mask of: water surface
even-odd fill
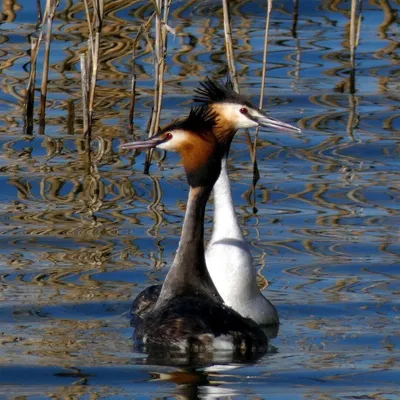
[[[120,154],[117,145],[131,139],[128,129],[131,51],[138,28],[153,11],[146,1],[109,1],[106,11],[96,105],[93,147],[94,171],[87,175],[82,134],[79,55],[86,47],[87,30],[82,2],[61,0],[54,25],[45,135],[40,135],[37,122],[32,136],[24,135],[23,103],[29,70],[29,35],[37,35],[36,1],[22,0],[3,3],[0,30],[0,130],[1,134],[0,179],[0,300],[0,392],[3,397],[69,398],[250,397],[282,399],[394,398],[400,397],[399,340],[400,169],[398,136],[400,131],[398,29],[395,18],[400,9],[395,1],[363,2],[360,42],[356,54],[355,95],[350,95],[349,28],[350,5],[343,1],[299,1],[298,22],[294,25],[293,1],[275,1],[272,15],[264,107],[272,115],[304,129],[300,136],[261,131],[258,150],[259,180],[253,201],[251,162],[244,134],[238,134],[232,146],[229,169],[239,218],[252,249],[261,283],[269,283],[264,292],[278,308],[282,322],[278,337],[271,341],[271,352],[255,362],[209,370],[155,365],[144,355],[133,352],[127,311],[134,296],[151,283],[163,281],[177,247],[188,193],[178,155],[156,153],[150,176],[143,174],[144,155]],[[178,34],[169,37],[162,123],[188,112],[194,89],[205,76],[220,77],[226,70],[221,2],[173,1],[169,22]],[[266,6],[261,2],[231,2],[234,45],[242,92],[259,101]],[[151,48],[143,38],[139,58],[134,136],[144,139],[152,105],[154,80]],[[206,235],[211,234],[212,208],[207,211]],[[38,88],[43,62],[42,52],[38,63]],[[74,107],[73,130],[67,121]]]

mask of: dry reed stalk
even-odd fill
[[[223,17],[224,25],[225,41],[227,57],[228,67],[235,91],[239,92],[238,77],[237,73],[234,53],[232,39],[231,20],[229,4],[228,0],[222,0],[223,8]]]
[[[167,51],[167,22],[171,0],[164,0],[163,18],[161,28],[161,45],[159,50],[160,54],[159,53],[160,71],[159,87],[158,98],[158,105],[159,105],[156,116],[156,126],[158,130],[160,118],[162,105],[162,99],[164,91],[164,81],[165,63]]]
[[[41,8],[41,4],[40,0],[37,0],[37,24],[40,25],[40,24],[43,19],[42,10]]]
[[[293,37],[296,38],[297,38],[297,29],[298,19],[299,11],[298,13],[299,7],[299,0],[294,0],[293,20],[292,25],[291,32]]]
[[[89,136],[89,114],[88,109],[89,111],[88,98],[88,76],[86,66],[86,59],[85,54],[80,54],[81,77],[82,100],[83,114],[83,129],[85,136]]]
[[[272,0],[267,0],[267,11],[265,27],[263,57],[262,78],[260,96],[259,104],[259,108],[262,109],[263,107],[263,103],[265,90],[266,74],[267,67],[268,45],[269,34],[270,20],[272,8]],[[251,153],[253,166],[253,171],[252,194],[253,192],[252,201],[253,213],[257,213],[256,202],[256,186],[260,176],[257,161],[257,145],[259,133],[259,127],[257,127],[255,132],[255,136],[252,151]]]
[[[46,103],[47,93],[48,79],[49,65],[50,51],[52,35],[52,27],[56,9],[58,5],[59,1],[57,0],[47,0],[46,5],[47,23],[47,27],[45,49],[45,54],[43,68],[41,88],[40,105],[39,109],[39,113],[40,133],[43,134],[44,132],[45,117]]]
[[[354,80],[355,74],[355,59],[356,37],[356,33],[357,29],[356,28],[357,6],[357,0],[351,0],[350,27],[350,56],[351,70],[350,89],[350,93],[355,93],[355,84]]]
[[[133,125],[135,109],[136,101],[136,59],[135,55],[136,51],[134,51],[134,53],[132,63],[132,69],[131,90],[131,99],[129,111],[129,115],[128,119],[129,123],[128,128],[130,133],[132,134],[134,125]]]
[[[297,31],[299,11],[299,0],[295,0],[294,2],[293,19],[291,31],[292,35],[296,42],[296,65],[294,74],[294,78],[293,87],[296,92],[297,90],[298,84],[300,77],[301,54],[300,41],[298,37]]]
[[[90,178],[98,184],[98,179],[91,175],[95,169],[95,165],[92,164],[91,139],[95,93],[98,70],[100,42],[100,36],[103,24],[104,14],[104,0],[92,0],[93,12],[93,16],[91,21],[87,0],[84,0],[87,22],[89,31],[88,50],[86,54],[80,54],[82,97],[83,119],[83,125],[85,149],[84,151],[85,159],[84,167],[86,176],[84,187]],[[89,210],[93,210],[93,206],[89,204]]]
[[[267,0],[267,13],[265,27],[263,57],[262,78],[260,96],[259,104],[259,108],[262,109],[263,105],[265,91],[266,73],[267,67],[268,45],[269,34],[270,20],[272,8],[272,0]],[[253,183],[255,186],[259,179],[259,174],[256,157],[258,136],[259,134],[259,127],[256,128],[254,143],[253,144],[252,158],[253,166]]]
[[[161,15],[160,11],[161,5],[161,0],[154,0],[154,5],[156,10],[155,27],[154,62],[154,67],[155,71],[154,73],[155,79],[154,98],[151,118],[149,128],[149,137],[153,136],[156,130],[155,126],[156,124],[156,118],[158,107],[158,96],[160,73],[160,61],[159,57],[161,52],[160,48],[162,44],[161,39]]]
[[[131,91],[131,99],[129,113],[129,129],[130,133],[133,133],[133,124],[135,108],[136,100],[136,61],[137,57],[136,53],[137,47],[138,42],[141,37],[147,30],[150,24],[156,13],[154,12],[150,17],[146,23],[141,25],[136,36],[133,44],[132,59],[132,68]]]
[[[41,42],[43,37],[43,27],[48,14],[49,9],[46,7],[41,24],[41,27],[39,35],[37,39],[31,41],[37,40],[36,45],[31,47],[31,67],[27,87],[25,102],[25,110],[26,114],[29,106],[30,107],[29,103],[32,102],[32,108],[34,103],[34,93],[36,81],[36,70],[37,60]],[[32,122],[31,133],[33,130],[33,108],[31,115],[26,115],[27,121],[27,126],[29,123],[28,118],[31,118]],[[26,132],[28,133],[28,128],[26,128]]]
[[[237,70],[236,68],[234,52],[232,40],[232,35],[231,24],[229,3],[228,0],[222,0],[223,8],[224,29],[225,37],[225,41],[227,60],[228,65],[229,73],[231,77],[234,89],[236,91],[239,93],[239,88]],[[251,138],[247,129],[246,128],[245,133],[247,142],[249,150],[251,155],[251,159],[253,160],[253,146]]]
[[[361,13],[362,2],[359,0],[351,0],[350,23],[349,41],[350,45],[350,62],[351,66],[350,79],[350,86],[349,90],[353,95],[355,92],[355,53],[359,43],[359,38],[361,26],[362,11]]]
[[[155,24],[155,44],[154,48],[155,56],[154,60],[155,72],[155,80],[154,101],[149,129],[149,137],[153,136],[159,127],[162,104],[162,100],[164,88],[164,82],[165,60],[167,48],[167,22],[171,0],[164,0],[164,4],[161,0],[153,0],[156,15]],[[148,173],[151,163],[152,155],[154,150],[150,149],[147,153],[145,162],[144,173]],[[161,13],[163,7],[163,16]]]
[[[85,158],[84,167],[86,176],[90,175],[91,169],[91,127],[89,115],[89,111],[88,90],[89,81],[86,64],[86,59],[85,54],[80,54],[81,78],[82,99],[83,117],[83,121],[84,139],[85,147],[84,152]]]
[[[91,125],[93,116],[95,92],[98,72],[99,53],[100,45],[100,38],[104,17],[104,0],[92,0],[93,10],[93,16],[91,21],[89,8],[87,0],[84,0],[85,9],[89,32],[88,47],[88,58],[87,69],[90,74],[90,82],[88,79],[88,105],[89,125]]]
[[[362,15],[361,10],[362,2],[358,0],[351,0],[350,23],[349,37],[350,49],[350,63],[351,67],[349,81],[349,106],[350,110],[348,123],[347,126],[347,131],[352,140],[355,140],[354,135],[354,129],[358,123],[358,115],[356,109],[359,100],[355,97],[356,89],[356,74],[355,55],[356,49],[359,43],[359,38],[361,26],[361,19]]]
[[[37,54],[36,49],[38,45],[38,38],[31,38],[31,63],[30,76],[26,95],[25,106],[26,107],[25,112],[25,134],[29,135],[33,135],[33,127],[34,105],[34,96],[36,77],[36,59],[35,55]]]
[[[98,70],[98,66],[100,43],[100,36],[103,24],[104,14],[104,0],[98,0],[93,2],[93,5],[95,9],[95,39],[94,44],[91,45],[94,47],[93,53],[92,70],[90,87],[89,102],[89,113],[90,123],[92,123],[93,112],[95,92]]]
[[[94,58],[93,49],[92,42],[93,44],[93,34],[92,23],[90,19],[90,12],[87,0],[84,0],[85,11],[88,27],[89,32],[88,47],[90,53],[89,58],[92,59]]]
[[[93,11],[93,15],[91,19],[87,0],[84,0],[87,22],[89,31],[88,46],[88,51],[84,54],[80,54],[81,74],[82,104],[83,112],[84,148],[84,165],[85,177],[83,181],[83,190],[88,209],[88,214],[94,224],[97,221],[95,213],[101,207],[102,203],[99,197],[100,187],[100,178],[95,163],[92,162],[91,137],[93,117],[95,93],[98,71],[100,43],[100,36],[103,24],[104,14],[104,0],[92,0]]]

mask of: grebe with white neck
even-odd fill
[[[257,275],[248,243],[245,240],[235,212],[228,173],[226,154],[222,161],[221,173],[213,189],[214,195],[214,218],[212,235],[206,250],[206,261],[208,270],[213,281],[225,303],[237,311],[243,316],[250,318],[259,324],[267,326],[275,326],[279,324],[278,312],[272,303],[261,293],[257,284]],[[225,136],[228,130],[232,135],[240,128],[264,127],[270,129],[296,133],[302,132],[299,128],[267,116],[264,112],[250,102],[249,98],[234,91],[232,83],[229,79],[224,83],[207,79],[196,91],[194,101],[207,106],[216,114],[216,123],[212,130],[217,138]]]
[[[220,175],[214,186],[214,218],[212,236],[205,253],[207,268],[216,287],[224,302],[245,317],[249,317],[257,323],[266,326],[278,327],[279,319],[277,310],[269,300],[263,296],[258,287],[256,279],[256,271],[248,244],[244,238],[234,208],[227,168],[227,159],[230,143],[226,143],[226,137],[232,137],[239,128],[263,127],[297,133],[302,131],[291,125],[271,118],[251,103],[247,97],[240,95],[233,90],[233,85],[229,79],[224,83],[207,79],[196,91],[195,101],[212,110],[215,115],[215,123],[212,129],[219,143],[227,148],[223,156]],[[131,313],[133,317],[141,317],[155,305],[162,285],[153,285],[143,291],[137,296],[132,305]]]
[[[144,149],[157,147],[162,149],[176,151],[181,155],[190,191],[179,246],[172,265],[166,277],[155,305],[140,318],[135,319],[135,342],[138,348],[148,351],[167,348],[187,352],[218,350],[245,353],[262,352],[266,350],[268,345],[267,337],[260,327],[252,320],[244,317],[226,305],[217,290],[207,270],[204,252],[204,218],[206,204],[221,169],[221,161],[233,137],[230,131],[224,137],[224,145],[217,141],[212,129],[215,123],[215,114],[206,106],[192,110],[187,118],[175,122],[162,129],[158,134],[145,141],[128,143],[120,147],[124,149]]]

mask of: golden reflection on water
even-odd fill
[[[399,128],[397,41],[395,31],[395,6],[387,1],[365,3],[363,13],[369,24],[357,50],[356,94],[350,97],[348,22],[349,14],[347,2],[325,1],[309,15],[300,5],[296,36],[292,32],[292,2],[274,3],[265,105],[272,114],[303,129],[301,137],[261,134],[257,156],[261,177],[256,190],[257,215],[252,214],[251,167],[244,136],[238,133],[231,154],[231,174],[239,218],[252,247],[261,285],[281,312],[283,322],[279,337],[272,342],[280,351],[270,356],[278,372],[265,359],[262,378],[267,382],[292,369],[332,370],[348,363],[361,363],[369,371],[395,369],[398,305],[394,300],[398,294],[399,180],[397,133]],[[118,145],[129,140],[128,124],[131,51],[139,26],[146,22],[153,9],[149,1],[115,1],[106,3],[106,23],[101,41],[99,83],[96,95],[91,168],[87,170],[87,149],[82,136],[79,54],[85,49],[88,32],[82,2],[62,1],[56,17],[51,63],[45,135],[23,136],[23,105],[29,68],[27,36],[35,33],[36,17],[23,14],[28,2],[7,1],[1,8],[0,55],[1,86],[0,107],[1,156],[0,265],[1,365],[83,366],[134,365],[144,361],[131,352],[130,329],[126,314],[133,296],[148,284],[161,281],[177,247],[187,194],[178,157],[156,152],[150,177],[142,174],[144,156],[119,153]],[[170,38],[162,121],[167,122],[188,110],[194,87],[201,78],[226,73],[222,15],[219,2],[174,2],[169,23],[178,33]],[[232,2],[234,42],[243,92],[258,98],[261,69],[260,47],[264,17],[257,12],[265,6],[247,2]],[[138,90],[134,136],[144,138],[153,98],[152,53],[153,33],[141,39],[137,67]],[[58,398],[98,394],[80,384],[67,384],[47,394]],[[327,371],[324,380],[350,379],[346,371],[336,375]],[[115,395],[125,389],[104,385],[102,394]],[[323,394],[316,387],[303,395],[319,399]],[[197,386],[181,388],[183,397],[199,390]],[[369,361],[362,360],[368,346],[375,350]],[[206,234],[210,234],[212,214],[207,215]],[[379,337],[377,342],[365,334],[366,330]],[[224,382],[228,375],[217,374],[217,381]],[[381,394],[367,389],[370,397]],[[76,375],[77,382],[90,378]]]

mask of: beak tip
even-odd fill
[[[118,150],[120,151],[129,150],[129,146],[126,145],[128,144],[122,144],[118,146]]]

